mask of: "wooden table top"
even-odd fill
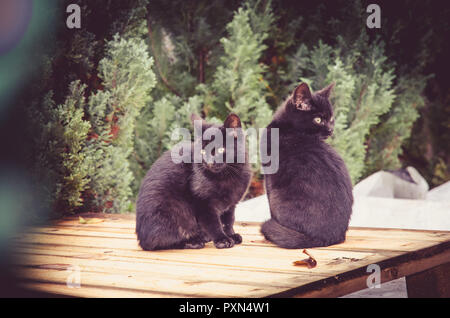
[[[371,273],[366,271],[369,264],[378,264],[381,269],[381,283],[416,273],[450,261],[450,232],[364,228],[350,228],[344,243],[324,248],[312,248],[307,251],[317,260],[317,267],[311,268],[294,266],[293,262],[307,258],[300,250],[291,250],[279,248],[264,239],[260,233],[258,223],[237,223],[234,230],[243,236],[243,243],[230,249],[216,249],[210,241],[202,250],[143,251],[136,241],[134,215],[83,214],[84,219],[100,218],[89,224],[80,224],[78,217],[72,217],[44,227],[31,227],[14,239],[15,260],[19,274],[24,279],[22,284],[28,288],[51,293],[84,297],[281,297],[338,297],[367,287],[367,279]],[[74,277],[79,269],[80,286],[67,286],[66,282]]]

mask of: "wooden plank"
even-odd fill
[[[15,259],[22,276],[28,280],[24,283],[35,289],[51,292],[82,296],[140,295],[154,297],[167,297],[182,296],[197,297],[214,296],[221,297],[302,296],[337,296],[349,293],[366,287],[366,267],[370,264],[381,265],[383,282],[431,268],[449,261],[450,232],[437,231],[420,231],[414,230],[352,228],[348,231],[346,242],[324,248],[309,249],[319,264],[313,269],[292,266],[292,262],[306,257],[297,250],[281,249],[264,240],[259,231],[260,224],[247,222],[235,225],[236,231],[243,235],[244,243],[229,249],[218,250],[209,242],[204,249],[196,250],[144,251],[138,246],[134,232],[134,215],[107,215],[89,214],[82,217],[101,217],[105,221],[94,224],[80,224],[77,216],[39,228],[29,228],[16,238],[15,249],[19,257]],[[64,284],[68,274],[64,269],[72,264],[82,268],[82,289],[70,289]]]
[[[89,259],[89,255],[99,255],[106,259],[117,261],[126,259],[134,264],[139,262],[143,263],[148,262],[152,264],[163,262],[169,262],[181,264],[188,266],[196,265],[213,266],[220,272],[220,267],[243,270],[276,273],[290,273],[296,275],[300,273],[315,274],[326,276],[333,275],[347,269],[365,266],[374,262],[388,258],[398,254],[367,253],[340,251],[330,251],[309,249],[317,260],[318,266],[312,269],[293,266],[293,262],[307,257],[296,250],[275,249],[269,256],[263,247],[247,247],[239,246],[226,250],[218,250],[211,246],[202,250],[188,250],[148,252],[142,251],[132,251],[116,249],[109,249],[105,257],[104,250],[90,247],[52,246],[32,246],[28,245],[22,246],[17,245],[16,250],[24,255],[27,253],[31,255],[41,253],[45,255],[54,255],[58,249],[64,255],[71,253],[76,257]]]
[[[136,233],[126,230],[117,231],[113,229],[108,229],[108,232],[104,229],[75,228],[71,227],[45,227],[43,228],[31,228],[26,231],[26,233],[41,234],[45,234],[67,236],[73,236],[96,237],[119,238],[131,239],[137,241]]]
[[[61,220],[57,222],[53,222],[52,225],[57,227],[66,226],[73,226],[81,228],[108,228],[120,230],[126,229],[131,230],[134,234],[135,226],[135,219],[129,217],[129,216],[122,220],[120,215],[118,215],[112,219],[106,215],[102,214],[94,214],[93,217],[102,218],[103,222],[102,223],[88,224],[80,224],[77,219],[73,218]],[[378,228],[356,227],[350,227],[348,233],[350,235],[355,231],[366,231],[365,234],[372,235],[378,235],[380,231],[381,233],[390,235],[390,233],[397,234],[404,233],[406,236],[409,233],[439,235],[449,235],[449,231],[429,230],[404,229],[392,228]],[[260,234],[260,223],[256,222],[236,222],[235,226],[239,227],[247,231],[246,229],[254,234]]]
[[[32,242],[42,244],[60,244],[62,243],[70,245],[103,247],[104,248],[112,246],[123,249],[140,249],[136,240],[131,237],[128,239],[121,239],[113,236],[107,237],[92,237],[81,235],[61,235],[44,233],[40,234],[26,233],[15,239],[19,242]],[[382,237],[376,238],[356,238],[348,236],[345,242],[343,243],[326,247],[327,250],[332,249],[354,251],[412,251],[432,245],[437,241],[421,240],[413,240],[403,239],[387,240]],[[243,235],[243,241],[244,245],[253,245],[270,246],[274,247],[276,246],[266,241],[260,235],[253,240]],[[441,237],[439,241],[445,241],[446,237]]]
[[[162,261],[145,261],[120,257],[115,257],[106,259],[98,258],[95,255],[90,258],[77,258],[77,255],[72,256],[62,255],[34,254],[16,260],[16,265],[32,268],[51,269],[53,265],[59,268],[62,263],[64,268],[68,266],[78,265],[83,271],[100,272],[125,273],[134,277],[142,274],[152,276],[168,278],[177,278],[186,280],[203,281],[209,282],[213,281],[225,283],[246,284],[251,284],[255,286],[264,286],[268,285],[278,287],[288,287],[300,283],[304,283],[326,277],[315,273],[292,272],[294,273],[276,272],[268,273],[265,271],[257,271],[241,268],[212,266],[200,264],[182,264],[174,262]]]
[[[25,233],[43,233],[59,235],[77,235],[97,237],[111,237],[136,239],[136,234],[129,229],[115,228],[109,228],[105,226],[73,225],[67,225],[63,226],[30,227],[26,229]],[[450,233],[446,232],[432,231],[423,232],[399,230],[393,230],[373,231],[369,229],[350,229],[347,233],[347,238],[366,239],[378,239],[381,237],[384,239],[397,239],[417,241],[433,241],[440,242],[446,239],[450,239]],[[259,227],[254,225],[250,226],[246,226],[236,225],[236,232],[254,239],[255,237],[260,238]]]
[[[271,291],[275,294],[278,290],[292,288],[310,282],[328,277],[329,272],[322,276],[318,276],[321,268],[335,268],[333,274],[339,273],[343,270],[350,268],[356,268],[364,264],[353,260],[363,255],[345,253],[332,251],[328,253],[320,250],[315,256],[319,264],[317,268],[310,270],[292,266],[292,259],[288,259],[280,265],[271,263],[267,272],[268,263],[264,263],[265,259],[256,260],[251,256],[247,258],[251,262],[257,262],[260,267],[255,268],[264,271],[260,273],[252,266],[246,269],[247,261],[244,265],[230,266],[229,262],[221,268],[211,268],[211,261],[206,261],[201,271],[195,267],[191,268],[192,263],[172,263],[178,265],[177,274],[177,279],[187,281],[217,280],[226,281],[239,287],[232,296],[243,296],[252,297],[257,296],[254,292],[246,291],[239,286],[241,282],[252,284],[255,288],[264,290],[264,295],[268,295]],[[134,274],[141,271],[153,277],[162,277],[168,274],[162,270],[168,266],[167,262],[161,259],[154,260],[152,264],[147,264],[148,260],[116,258],[108,252],[106,260],[91,260],[89,254],[76,254],[80,252],[86,252],[86,248],[80,251],[78,247],[76,251],[70,251],[76,259],[62,258],[56,258],[46,255],[31,255],[29,259],[25,257],[21,263],[34,266],[54,264],[68,264],[81,266],[99,272],[104,271],[108,272],[119,270]],[[371,263],[376,260],[366,256],[365,263]],[[278,249],[279,251],[293,253],[298,251]],[[31,253],[38,253],[39,250],[30,248]],[[146,256],[154,254],[148,252],[139,252]],[[61,251],[62,255],[67,255],[69,251]],[[205,271],[205,266],[210,267],[209,271]],[[48,253],[56,253],[53,249]],[[282,266],[290,268],[286,271]],[[253,282],[263,282],[258,285]],[[215,291],[209,291],[210,296]],[[218,251],[212,247],[211,251]],[[24,253],[23,249],[17,252]],[[181,253],[172,253],[176,256]],[[378,258],[383,256],[374,255]]]
[[[56,296],[60,295],[77,297],[98,298],[98,297],[107,298],[166,298],[171,296],[163,294],[146,291],[121,288],[107,288],[103,286],[90,286],[84,285],[83,288],[69,288],[64,284],[30,281],[19,283],[19,287],[22,287],[33,290],[38,291],[55,294]]]
[[[392,229],[382,229],[378,228],[374,229],[360,228],[350,228],[346,235],[349,237],[361,237],[368,238],[372,237],[379,238],[399,238],[415,240],[433,240],[442,241],[442,238],[450,239],[450,233],[442,231],[424,231],[414,230]],[[92,224],[79,224],[76,220],[68,221],[61,221],[60,223],[49,228],[49,231],[57,232],[65,227],[81,230],[106,232],[129,233],[130,235],[134,234],[135,225],[134,220],[127,219],[120,222],[120,219],[113,221],[106,218],[104,223]],[[237,231],[246,235],[256,235],[260,237],[259,225],[256,223],[237,222],[236,227]],[[33,231],[33,227],[29,230]]]
[[[346,272],[327,278],[318,281],[312,286],[308,286],[309,284],[301,284],[307,287],[308,292],[299,293],[298,291],[292,295],[295,288],[281,294],[281,296],[324,297],[335,297],[343,295],[366,287],[365,282],[368,275],[362,267],[353,271]],[[377,263],[382,267],[382,282],[398,278],[418,270],[425,269],[450,259],[448,245],[444,250],[445,254],[439,254],[433,255],[434,251],[430,251],[422,252],[422,256],[418,253],[420,257],[415,259],[408,252],[407,256],[411,259],[405,261],[401,259],[397,260],[398,266],[392,259],[388,259],[387,262],[381,262]],[[261,295],[249,292],[243,294],[239,287],[236,293],[229,296],[240,296],[255,297]],[[270,292],[270,289],[262,288],[266,292]],[[275,292],[274,296],[280,296],[280,294]],[[210,291],[206,291],[206,295],[211,294]],[[47,263],[48,259],[43,262]],[[434,256],[428,257],[430,255]]]
[[[287,289],[325,278],[330,275],[319,276],[312,270],[301,275],[295,272],[284,276],[279,273],[260,273],[253,271],[243,271],[242,267],[220,268],[213,268],[208,271],[203,268],[200,275],[198,268],[191,268],[185,264],[179,264],[169,269],[167,262],[161,262],[148,266],[148,264],[141,261],[117,259],[90,259],[83,255],[81,259],[65,257],[58,257],[46,255],[33,255],[29,258],[25,257],[18,263],[34,267],[24,271],[21,276],[46,282],[63,283],[67,277],[67,273],[54,273],[51,265],[66,268],[72,265],[80,266],[83,273],[83,281],[87,280],[88,286],[100,285],[108,287],[116,286],[117,281],[123,288],[155,290],[169,293],[173,289],[191,296],[199,297],[194,292],[202,291],[204,295],[217,296],[241,296],[252,297],[265,296],[271,293],[275,293],[282,289]],[[348,264],[338,263],[336,267],[336,273],[340,273],[343,268],[349,268]],[[219,286],[212,283],[220,284],[220,293],[216,290]],[[175,282],[181,282],[177,286]],[[166,277],[172,278],[167,281]]]
[[[86,218],[92,217],[95,218],[102,218],[104,222],[96,224],[80,224],[78,220],[78,216],[74,217],[70,217],[52,223],[57,226],[75,226],[89,228],[113,228],[117,230],[131,230],[134,234],[135,226],[135,214],[113,214],[91,213],[85,213],[80,215]],[[362,236],[366,237],[367,235],[371,236],[382,235],[386,237],[398,236],[399,235],[405,238],[414,238],[411,236],[418,235],[422,236],[423,234],[430,235],[430,237],[442,235],[448,237],[450,236],[450,232],[446,231],[428,230],[420,230],[379,228],[355,227],[350,227],[347,234],[351,236],[354,235],[359,236],[358,232],[366,231]],[[236,226],[241,227],[240,231],[244,231],[246,233],[251,234],[251,233],[259,235],[260,222],[236,222]]]
[[[285,269],[287,262],[285,261],[281,264],[273,260],[280,260],[287,259],[291,262],[298,259],[303,256],[299,254],[299,251],[293,250],[287,250],[276,248],[270,250],[270,255],[267,254],[268,252],[260,246],[246,246],[244,249],[242,245],[228,250],[217,250],[211,247],[211,243],[209,243],[209,248],[192,251],[187,250],[181,251],[145,252],[140,250],[135,241],[115,239],[115,240],[102,238],[102,245],[97,238],[93,243],[92,239],[84,237],[64,237],[64,245],[68,245],[72,248],[76,246],[86,246],[99,248],[126,249],[140,252],[139,257],[148,256],[160,260],[164,259],[173,260],[177,260],[183,262],[188,262],[207,263],[211,262],[210,257],[213,257],[213,263],[224,264],[228,263],[240,266],[247,266],[253,263],[258,263],[263,264],[267,262],[267,256],[275,263],[271,270],[281,270]],[[338,252],[332,259],[326,259],[322,264],[335,264],[334,259],[362,259],[354,251],[353,254],[343,253]],[[50,239],[42,239],[46,235],[39,235],[39,237],[32,236],[29,241],[41,244],[55,244],[55,238],[50,236]],[[326,249],[316,249],[324,251],[314,253],[324,253],[330,256],[330,248]],[[420,242],[419,247],[432,245],[430,243]],[[236,259],[236,256],[244,257],[244,260]],[[392,256],[392,253],[381,255],[388,256]],[[254,259],[254,261],[250,261],[246,258]],[[411,248],[417,247],[417,244]]]
[[[234,297],[237,295],[245,295],[248,297],[261,297],[267,295],[268,292],[277,290],[277,287],[263,286],[265,287],[250,285],[214,282],[198,281],[193,280],[187,281],[180,279],[172,279],[147,276],[143,275],[136,277],[130,275],[113,273],[83,271],[81,275],[81,290],[85,284],[90,287],[100,287],[111,288],[118,287],[122,289],[128,289],[136,291],[149,292],[156,294],[161,294],[167,297]],[[68,272],[55,270],[45,270],[28,268],[20,272],[22,278],[37,280],[46,283],[65,284],[68,276]]]

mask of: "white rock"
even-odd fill
[[[450,231],[450,202],[420,200],[398,199],[386,198],[366,197],[362,196],[360,197],[355,197],[355,201],[353,207],[353,213],[350,222],[350,226],[361,227],[393,228],[427,230],[437,230]]]
[[[355,198],[355,202],[353,206],[353,213],[350,222],[350,226],[361,227],[394,228],[430,230],[450,230],[450,202],[418,200],[383,198],[361,196]],[[270,210],[266,194],[255,198],[251,199],[241,203],[236,207],[236,221],[251,222],[262,222],[270,218]]]
[[[439,201],[445,201],[449,202],[450,200],[450,181],[447,182],[429,191],[427,194],[426,200]]]
[[[270,210],[267,195],[263,195],[256,197],[240,203],[236,206],[235,217],[236,221],[249,222],[262,222],[266,220],[270,219]]]
[[[428,191],[429,187],[426,181],[414,167],[407,167],[406,169],[414,182],[407,181],[390,172],[382,171],[377,172],[364,179],[354,186],[353,192],[356,197],[361,196],[381,197],[388,198],[420,199],[425,199]]]

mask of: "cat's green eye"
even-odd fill
[[[315,117],[314,120],[317,124],[320,124],[322,121],[323,120],[319,117]]]
[[[203,149],[199,152],[203,155],[207,154],[205,153],[207,152]]]
[[[220,154],[224,153],[225,149],[222,147],[218,149],[218,153]]]

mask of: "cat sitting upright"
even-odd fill
[[[188,162],[174,163],[170,151],[165,152],[152,166],[143,180],[138,197],[136,212],[136,231],[140,246],[145,250],[203,248],[206,242],[212,240],[217,248],[229,248],[242,242],[242,237],[233,230],[235,206],[246,193],[251,179],[251,170],[245,145],[242,147],[238,145],[238,138],[242,133],[241,122],[238,116],[234,114],[230,114],[221,126],[207,123],[198,116],[194,115],[190,118],[201,124],[201,135],[210,128],[218,129],[223,140],[222,146],[207,153],[206,149],[214,139],[210,141],[200,137],[188,144],[189,152],[182,155],[190,157]],[[226,152],[234,149],[234,162],[227,162]],[[201,158],[200,162],[194,163],[195,154]],[[242,163],[237,160],[239,156],[244,159]],[[226,138],[231,131],[233,138]]]
[[[338,153],[324,140],[333,134],[334,123],[333,110],[329,98],[333,84],[312,95],[306,82],[297,87],[289,98],[279,107],[267,129],[267,140],[270,140],[271,128],[279,128],[279,169],[275,174],[265,174],[265,183],[271,214],[271,218],[262,225],[261,230],[266,239],[284,248],[308,248],[326,246],[339,243],[344,241],[352,210],[353,198],[351,180],[344,162]]]

